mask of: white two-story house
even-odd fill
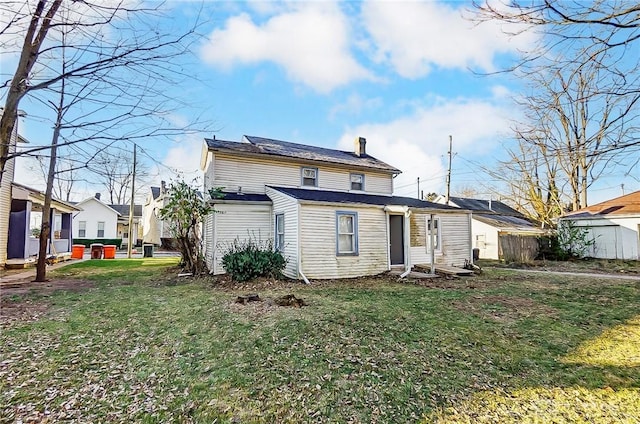
[[[342,151],[244,135],[242,142],[205,139],[200,165],[205,173],[205,190],[221,187],[224,197],[210,200],[218,212],[209,216],[204,225],[205,256],[210,270],[213,274],[225,273],[220,260],[234,240],[274,241],[275,248],[280,249],[288,261],[284,274],[295,279],[327,279],[373,275],[395,268],[409,271],[414,264],[430,264],[432,256],[435,263],[458,266],[471,259],[471,220],[469,211],[412,198],[393,196],[393,180],[402,171],[367,154],[365,138],[357,138],[353,152]]]

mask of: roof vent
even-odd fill
[[[367,155],[366,154],[366,139],[363,137],[357,137],[355,141],[355,155],[359,157]]]
[[[95,193],[95,198],[98,200],[102,199],[101,198],[101,193],[97,192],[99,193]]]

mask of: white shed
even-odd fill
[[[635,260],[640,260],[640,190],[632,193],[575,211],[560,218],[560,222],[570,222],[575,226],[587,229],[586,238],[595,241],[585,255],[596,258]]]

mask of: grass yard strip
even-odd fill
[[[504,270],[491,271],[471,279],[439,280],[425,284],[400,283],[385,277],[311,285],[276,285],[257,290],[263,300],[294,292],[310,305],[302,308],[282,308],[266,301],[239,305],[233,301],[248,290],[219,289],[210,279],[192,280],[177,277],[176,259],[151,258],[142,260],[88,261],[62,268],[52,278],[91,279],[96,286],[81,292],[56,291],[48,296],[53,306],[36,320],[11,322],[0,334],[0,422],[36,420],[98,422],[245,422],[249,423],[358,422],[639,422],[640,338],[636,329],[640,304],[640,285],[636,282],[523,275]],[[615,361],[603,362],[609,349]],[[618,341],[628,339],[621,350]]]

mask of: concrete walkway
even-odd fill
[[[0,290],[3,285],[17,284],[15,282],[27,283],[25,282],[30,282],[35,278],[36,274],[36,267],[25,268],[22,272],[8,274],[0,277]],[[88,259],[74,259],[72,260],[66,261],[47,266],[47,272],[72,264],[85,261]]]

